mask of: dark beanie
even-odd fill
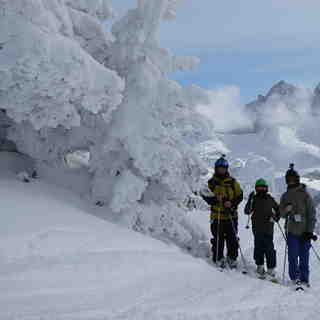
[[[294,170],[294,164],[290,164],[290,168],[289,169],[286,173],[285,177],[286,181],[287,184],[289,182],[287,181],[291,178],[295,180],[296,184],[299,184],[300,182],[300,177],[297,171]]]

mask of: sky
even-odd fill
[[[206,88],[215,89],[227,86],[236,86],[240,88],[242,98],[246,103],[252,100],[259,94],[265,94],[277,81],[284,80],[299,85],[313,87],[320,82],[318,56],[320,56],[320,44],[319,40],[320,28],[319,14],[320,10],[320,1],[310,0],[272,0],[264,1],[250,0],[242,1],[226,0],[222,1],[206,0],[181,0],[181,6],[178,11],[176,20],[163,22],[159,36],[161,45],[171,50],[174,55],[192,55],[197,56],[202,60],[196,72],[173,73],[172,77],[185,86],[193,83]],[[113,6],[121,15],[126,8],[135,6],[136,0],[113,0]]]

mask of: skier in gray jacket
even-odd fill
[[[287,171],[286,175],[287,191],[282,195],[280,203],[280,216],[286,219],[286,225],[285,225],[287,237],[289,269],[289,276],[292,281],[298,285],[302,284],[303,285],[309,286],[309,253],[311,246],[311,240],[315,240],[318,238],[314,235],[314,231],[316,220],[316,211],[311,197],[307,190],[305,185],[300,183],[300,177],[297,171],[294,170],[294,165],[290,165],[290,169]]]

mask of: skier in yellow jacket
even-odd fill
[[[237,265],[238,250],[239,248],[237,235],[238,231],[238,215],[237,210],[239,205],[243,200],[243,192],[238,182],[235,178],[231,177],[228,170],[229,166],[228,162],[223,155],[222,157],[215,162],[215,172],[212,178],[208,182],[208,187],[211,192],[210,196],[202,194],[202,198],[211,206],[211,230],[213,237],[211,240],[212,248],[212,258],[214,263],[223,268],[227,262],[231,268],[235,268]],[[225,243],[227,248],[227,260],[224,259],[224,249]]]

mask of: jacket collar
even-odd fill
[[[215,173],[213,177],[215,179],[221,181],[223,181],[230,178],[230,174],[228,171],[226,174],[222,176]]]
[[[291,185],[286,188],[289,190],[304,191],[306,190],[306,185],[304,184],[298,183],[300,184],[297,184]]]
[[[267,192],[258,192],[260,193],[256,193],[256,197],[258,198],[265,199],[269,197],[269,193]]]

